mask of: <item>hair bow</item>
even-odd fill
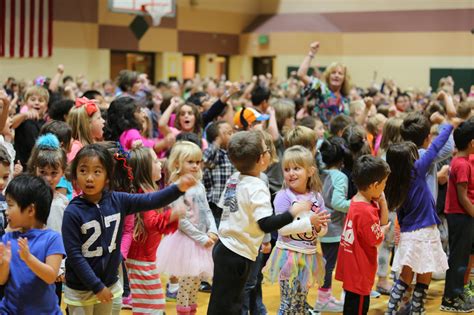
[[[82,98],[76,98],[75,107],[78,108],[84,106],[89,117],[91,117],[94,113],[98,111],[98,109],[95,100],[91,100],[85,97],[80,97]]]

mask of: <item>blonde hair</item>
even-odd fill
[[[170,155],[167,162],[167,167],[169,171],[170,175],[170,182],[175,182],[180,178],[183,165],[186,160],[202,160],[202,152],[199,146],[189,141],[179,141],[172,147]],[[197,179],[200,180],[202,177],[202,173],[201,168],[198,173]]]
[[[314,130],[304,126],[297,126],[291,130],[285,135],[284,142],[284,146],[287,148],[297,145],[303,146],[313,152],[316,146],[317,140],[316,132]]]
[[[49,101],[49,95],[48,90],[45,89],[45,88],[38,86],[33,86],[29,88],[28,88],[25,95],[25,100],[27,101],[29,97],[30,97],[33,95],[39,95],[39,96],[44,98],[47,104]]]
[[[262,138],[266,145],[267,149],[269,149],[270,157],[270,165],[278,162],[279,160],[273,140],[272,136],[266,131],[262,130],[257,131],[260,132],[262,136]]]
[[[342,83],[340,91],[343,96],[347,96],[350,94],[351,84],[350,80],[350,76],[348,72],[347,67],[343,64],[339,62],[333,62],[327,67],[322,76],[322,77],[326,83],[327,84],[329,84],[329,77],[332,72],[334,72],[335,69],[339,67],[344,71],[344,79]]]
[[[133,184],[136,191],[140,189],[146,192],[156,191],[158,187],[152,178],[153,160],[153,156],[150,148],[142,147],[131,149],[128,163],[133,171]],[[142,242],[146,239],[147,233],[144,223],[143,214],[140,212],[135,214],[135,223],[133,233],[133,238],[135,241]]]
[[[384,125],[382,135],[380,146],[381,151],[386,152],[389,146],[394,144],[401,143],[403,139],[400,133],[400,129],[404,119],[394,117],[387,120]]]
[[[91,130],[91,118],[87,113],[86,106],[81,106],[79,107],[73,106],[69,112],[67,119],[67,122],[70,126],[72,130],[72,138],[79,141],[84,145],[92,144],[94,141]],[[100,110],[97,106],[97,112],[101,113]]]
[[[289,99],[277,99],[269,103],[275,109],[275,113],[278,129],[282,134],[284,134],[288,131],[284,129],[286,120],[295,116],[295,106],[294,101],[293,101]]]
[[[367,122],[366,127],[368,132],[375,136],[378,135],[379,132],[378,128],[379,124],[380,124],[387,120],[385,116],[382,114],[378,113],[368,119]]]
[[[307,191],[314,192],[322,192],[322,184],[318,174],[319,173],[317,168],[316,161],[312,153],[306,148],[300,145],[296,145],[287,149],[284,153],[282,163],[282,170],[289,167],[293,165],[299,166],[305,169],[309,174],[313,167],[313,173],[308,179],[306,187]],[[282,187],[287,188],[285,181]]]

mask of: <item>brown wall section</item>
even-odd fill
[[[81,22],[96,23],[98,20],[98,0],[80,0],[72,1],[58,0],[54,0],[53,3],[54,20],[58,21]]]
[[[139,50],[138,40],[136,38],[128,27],[119,26],[99,25],[99,48],[104,49],[118,50],[137,51]]]
[[[192,53],[197,54],[210,53],[226,55],[239,54],[239,35],[216,33],[193,32],[189,31],[178,31],[178,51],[185,53]]]
[[[245,32],[257,32],[261,33],[282,32],[428,32],[451,31],[470,31],[473,26],[474,16],[474,9],[458,9],[454,10],[429,10],[407,11],[363,12],[327,13],[289,13],[274,15],[262,15],[256,18],[245,30]]]
[[[458,9],[454,10],[422,10],[385,12],[331,13],[323,14],[343,32],[428,32],[451,31],[465,31],[469,32],[473,26],[474,16],[474,9]]]

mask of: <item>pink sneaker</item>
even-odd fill
[[[132,297],[131,294],[127,297],[123,297],[122,300],[122,309],[131,309],[129,310],[133,309],[132,301]]]

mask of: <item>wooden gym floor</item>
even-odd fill
[[[454,313],[441,312],[439,309],[444,289],[444,280],[437,281],[433,280],[430,285],[427,303],[426,302],[427,314],[431,315],[444,314],[456,314]],[[279,304],[279,287],[277,283],[274,284],[264,283],[263,286],[264,303],[267,308],[268,314],[276,314]],[[372,315],[382,315],[385,309],[388,301],[388,296],[383,295],[376,299],[371,299],[369,314]],[[207,306],[210,294],[200,292],[198,299],[198,315],[205,315],[207,310]],[[334,295],[339,298],[341,291],[341,282],[337,281],[333,281],[333,286]],[[166,313],[169,315],[176,314],[174,302],[167,302],[166,307]],[[308,296],[308,302],[314,304],[316,300],[317,288],[312,288]],[[127,310],[122,310],[121,314],[132,314],[132,312]],[[334,313],[322,313],[325,314],[336,314]],[[163,287],[165,287],[165,283],[163,280]]]

